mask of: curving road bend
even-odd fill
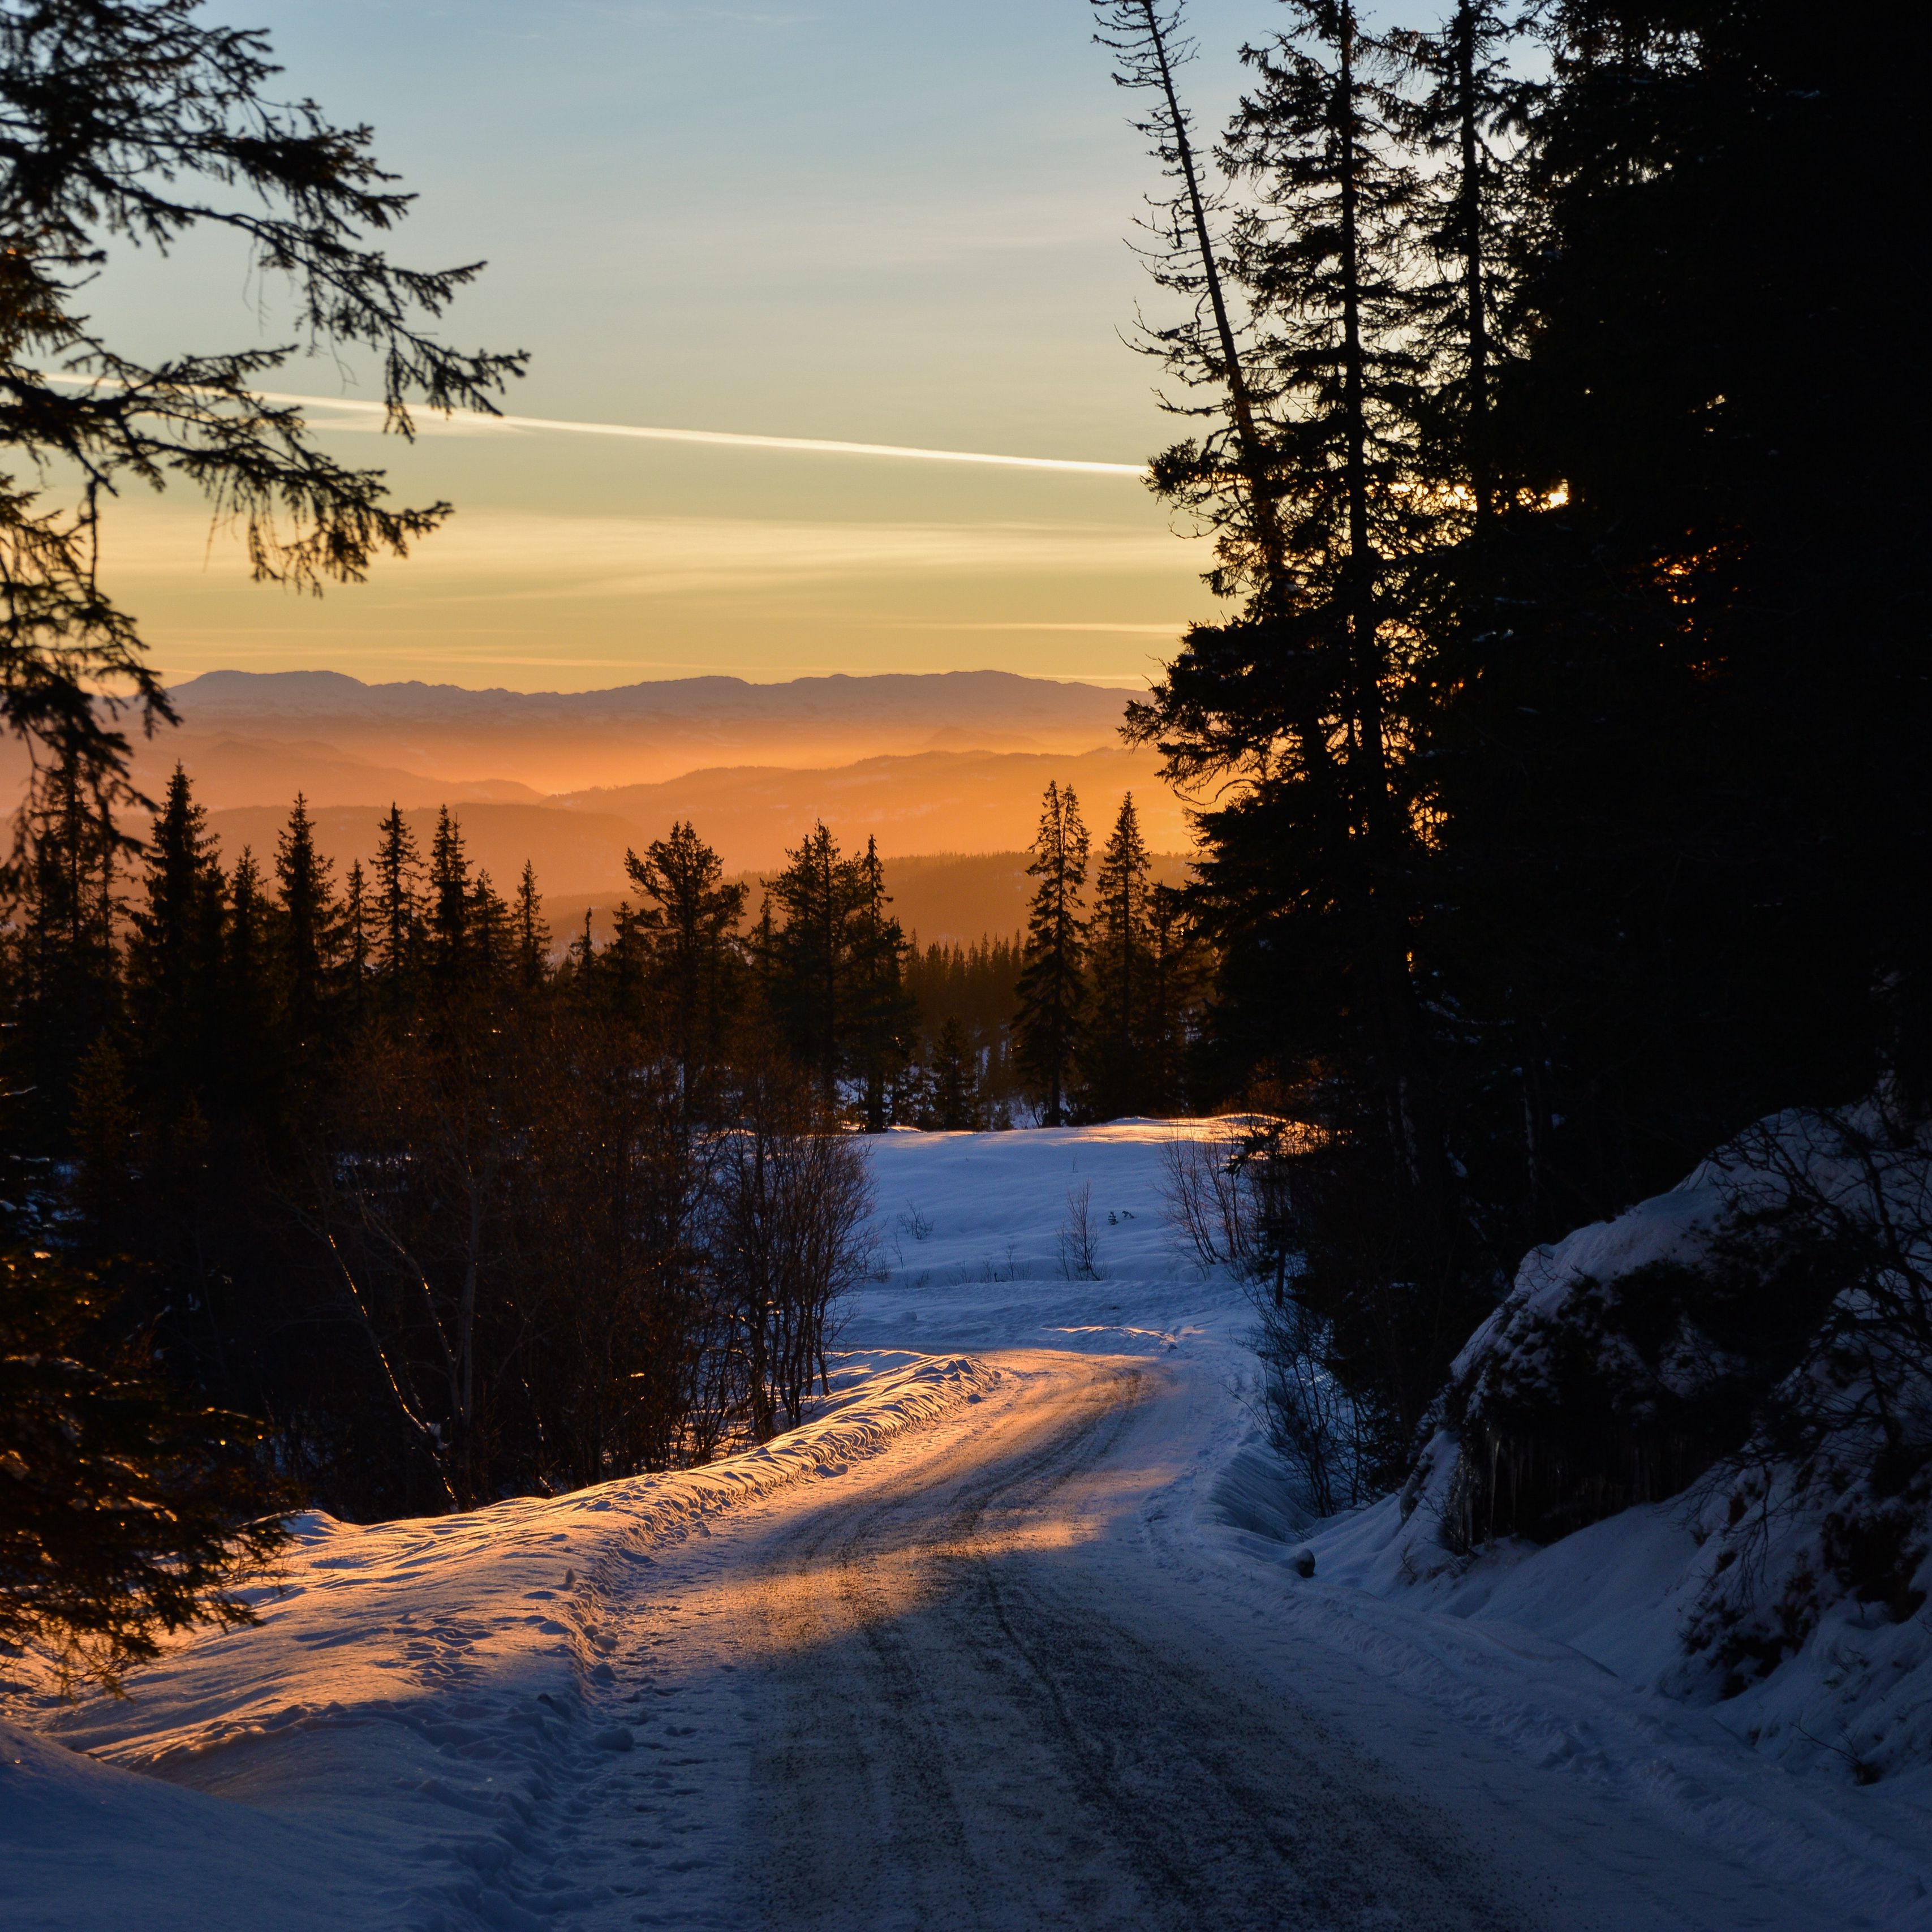
[[[1304,1714],[1244,1692],[1210,1654],[1161,1641],[1080,1560],[1085,1518],[1146,1394],[1146,1366],[1084,1363],[1084,1386],[1036,1395],[991,1464],[968,1442],[815,1518],[789,1546],[769,1552],[758,1592],[770,1702],[753,1768],[762,1827],[756,1867],[760,1921],[772,1928],[1392,1925],[1465,1928],[1531,1923],[1506,1905],[1448,1826]]]
[[[1040,1352],[1007,1356],[1008,1390],[960,1420],[729,1526],[658,1574],[652,1596],[684,1614],[647,1654],[668,1739],[686,1754],[649,1760],[670,1816],[682,1778],[717,1790],[728,1764],[739,1795],[734,1822],[715,1819],[707,1851],[692,1835],[629,1840],[683,1853],[632,1892],[633,1923],[760,1924],[775,1932],[946,1932],[946,1928],[1403,1928],[1403,1932],[1819,1928],[1831,1921],[1649,1820],[1622,1815],[1572,1775],[1546,1773],[1380,1682],[1328,1648],[1282,1636],[1265,1612],[1161,1558],[1150,1538],[1192,1440],[1188,1418],[1206,1393],[1168,1363]]]

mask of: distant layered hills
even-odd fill
[[[458,812],[470,856],[506,889],[529,860],[554,911],[580,920],[584,904],[607,907],[626,890],[624,856],[688,818],[736,874],[771,871],[818,818],[850,848],[874,836],[887,856],[980,854],[972,864],[949,858],[901,914],[928,938],[1012,930],[1022,892],[1018,854],[1031,839],[1048,780],[1075,787],[1098,839],[1127,790],[1133,791],[1150,847],[1177,852],[1192,842],[1178,802],[1158,780],[1156,757],[1120,741],[1125,692],[992,672],[821,677],[760,686],[724,676],[658,681],[598,692],[529,694],[414,683],[369,684],[337,673],[216,671],[172,690],[182,725],[136,746],[136,780],[157,795],[177,759],[187,767],[225,852],[269,853],[296,791],[309,799],[322,848],[341,866],[374,850],[376,820],[393,801],[406,809],[424,844],[440,805]],[[895,868],[908,893],[917,867]]]
[[[1049,778],[1073,785],[1099,831],[1132,790],[1150,847],[1175,850],[1190,843],[1178,802],[1158,783],[1154,759],[1136,752],[1106,749],[1075,754],[928,753],[826,769],[726,768],[696,772],[660,784],[557,796],[531,804],[464,797],[452,788],[437,795],[458,813],[470,855],[500,884],[516,877],[527,858],[549,894],[593,894],[622,888],[626,850],[664,836],[674,819],[690,820],[734,871],[771,870],[819,818],[850,848],[874,836],[887,854],[1018,849],[1030,842],[1038,821],[1040,795]],[[384,803],[316,807],[318,844],[340,862],[371,852]],[[226,849],[270,850],[288,806],[282,803],[218,808],[210,821]],[[421,832],[434,825],[435,808],[419,805],[407,813]]]
[[[992,671],[808,678],[764,685],[724,676],[653,681],[597,692],[526,693],[406,682],[370,685],[334,672],[209,673],[170,692],[182,722],[175,746],[190,744],[216,785],[255,748],[271,742],[289,754],[293,768],[316,768],[315,795],[328,802],[358,802],[333,789],[357,781],[346,764],[445,784],[522,785],[532,795],[662,782],[701,768],[749,764],[814,769],[920,752],[1064,752],[1116,743],[1125,692]],[[262,802],[222,795],[222,805]]]

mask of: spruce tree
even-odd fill
[[[296,1054],[308,1058],[317,1051],[332,989],[339,970],[342,941],[342,918],[333,895],[331,862],[317,850],[304,796],[298,792],[286,825],[279,836],[275,864],[280,910],[280,936],[290,1034]]]
[[[430,970],[447,984],[464,980],[471,963],[470,938],[470,892],[469,869],[459,825],[446,806],[440,808],[430,853],[425,932]]]
[[[934,1125],[941,1131],[970,1130],[980,1126],[976,1057],[957,1017],[949,1016],[942,1026],[934,1050],[931,1075],[930,1102]]]
[[[415,837],[398,806],[393,804],[379,826],[379,844],[374,867],[374,934],[378,971],[393,1000],[413,975],[418,955],[422,921],[418,884],[421,864]]]
[[[1096,872],[1094,910],[1084,932],[1089,986],[1082,1042],[1084,1112],[1100,1120],[1148,1110],[1148,1011],[1152,989],[1148,903],[1150,862],[1130,792],[1125,796]]]
[[[1014,1027],[1018,1059],[1041,1102],[1043,1123],[1051,1126],[1065,1123],[1080,1034],[1082,986],[1082,896],[1088,868],[1089,841],[1073,790],[1049,781],[1027,872],[1038,881],[1030,903],[1018,986],[1018,1005]]]
[[[520,875],[513,914],[517,981],[526,994],[542,984],[548,968],[550,934],[542,915],[542,902],[532,862],[526,860]]]
[[[351,1016],[359,1019],[362,1013],[375,955],[376,925],[363,867],[358,860],[352,861],[346,883],[342,918],[342,942],[347,998]]]
[[[853,1023],[853,926],[861,892],[852,862],[842,857],[836,841],[821,821],[788,857],[789,862],[777,878],[765,882],[769,897],[784,913],[784,922],[769,930],[766,973],[768,998],[800,1062],[812,1072],[826,1102],[834,1102]]]
[[[1467,493],[1470,534],[1484,541],[1501,505],[1495,408],[1511,343],[1510,257],[1522,214],[1521,130],[1540,91],[1510,70],[1508,49],[1520,28],[1490,0],[1459,0],[1437,33],[1397,35],[1394,43],[1423,91],[1398,107],[1394,118],[1404,137],[1431,164],[1416,209],[1420,239],[1435,272],[1420,278],[1412,296],[1418,328],[1434,357],[1426,392],[1420,404],[1423,465],[1439,484]]]
[[[866,854],[852,862],[850,874],[851,922],[850,938],[851,992],[846,1052],[847,1063],[862,1086],[862,1121],[867,1132],[881,1132],[890,1123],[892,1084],[910,1060],[909,1042],[916,1024],[916,1008],[904,982],[907,944],[899,922],[886,910],[890,903],[874,838],[868,837]]]
[[[273,954],[277,950],[271,907],[251,849],[244,845],[228,882],[220,974],[222,1022],[218,1037],[230,1102],[247,1115],[258,1116],[271,1104],[281,1068],[276,1039],[278,1000]]]
[[[705,1103],[722,1049],[724,1031],[736,1004],[740,958],[736,932],[748,890],[743,883],[724,881],[722,861],[688,822],[674,822],[667,839],[652,842],[643,858],[627,850],[626,870],[647,902],[634,914],[631,928],[645,956],[644,979],[650,996],[664,1018],[668,1042],[676,1058],[687,1110],[698,1110]]]
[[[134,931],[128,959],[127,981],[134,1034],[158,1100],[170,1114],[186,1103],[218,1056],[215,1034],[221,1023],[218,989],[221,968],[224,883],[203,808],[195,801],[185,770],[177,764],[150,833],[140,897],[132,910]]]
[[[495,890],[488,871],[478,868],[470,884],[465,904],[466,945],[469,967],[482,985],[496,986],[512,982],[518,976],[517,937],[512,909]]]
[[[1325,1227],[1377,1226],[1378,1242],[1340,1242],[1306,1261],[1303,1291],[1336,1321],[1345,1378],[1387,1401],[1383,1448],[1394,1457],[1441,1379],[1446,1334],[1472,1324],[1493,1289],[1495,1262],[1457,1196],[1436,1002],[1417,926],[1431,902],[1429,842],[1438,772],[1414,755],[1439,698],[1441,563],[1468,522],[1448,478],[1432,473],[1423,422],[1444,358],[1419,300],[1416,268],[1429,208],[1400,83],[1412,71],[1402,49],[1363,32],[1353,0],[1287,0],[1287,30],[1243,52],[1252,77],[1221,151],[1250,200],[1230,230],[1229,272],[1250,316],[1249,367],[1266,371],[1271,490],[1284,529],[1283,579],[1270,588],[1225,570],[1210,581],[1245,600],[1228,622],[1196,626],[1150,700],[1130,712],[1135,734],[1161,746],[1168,779],[1212,790],[1187,910],[1216,961],[1216,986],[1200,1064],[1226,1092],[1262,1082],[1325,1130],[1300,1191]],[[1184,445],[1156,460],[1154,480],[1174,500],[1222,527],[1235,488],[1210,451]],[[1176,372],[1211,395],[1226,389],[1222,371],[1200,357]]]
[[[44,1142],[58,1143],[77,1067],[86,1054],[118,1016],[120,991],[113,936],[114,879],[120,841],[110,820],[90,799],[83,775],[72,764],[52,775],[20,822],[25,894],[14,909],[13,933],[4,950],[17,1024],[0,1039],[10,1070],[15,1102]]]
[[[587,995],[594,983],[599,960],[594,942],[592,928],[593,908],[586,907],[581,932],[567,949],[566,958],[577,991]]]
[[[1186,1112],[1189,1095],[1187,1060],[1201,1003],[1206,966],[1188,919],[1184,892],[1172,886],[1157,884],[1150,889],[1148,902],[1148,992],[1144,1027],[1143,1070],[1147,1110],[1163,1116]]]

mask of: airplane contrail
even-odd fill
[[[1148,471],[1142,466],[983,452],[973,452],[863,442],[606,423],[458,411],[452,416],[466,428],[503,428],[672,442],[716,446],[1005,466],[1047,471],[1145,478]],[[364,400],[261,392],[263,400],[308,407],[385,414],[386,405]]]

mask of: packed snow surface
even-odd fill
[[[1243,1403],[1250,1314],[1238,1286],[1192,1264],[1162,1216],[1165,1143],[1181,1127],[1132,1123],[995,1135],[890,1134],[872,1144],[880,1276],[846,1307],[833,1390],[800,1430],[705,1469],[368,1529],[309,1517],[258,1628],[195,1642],[136,1680],[130,1702],[33,1711],[0,1732],[0,1922],[11,1928],[710,1927],[1932,1928],[1932,1841],[1922,1789],[1782,1768],[1720,1720],[1657,1690],[1690,1536],[1667,1509],[1631,1511],[1544,1550],[1437,1564],[1386,1504],[1318,1526],[1299,1508]],[[1061,1235],[1084,1199],[1099,1278],[1069,1279]]]

